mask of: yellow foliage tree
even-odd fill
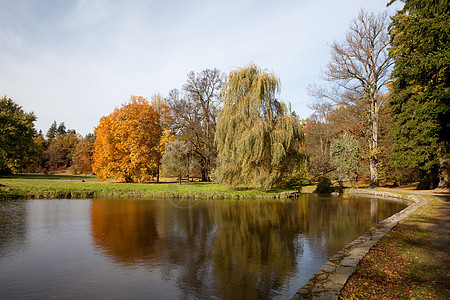
[[[166,146],[171,142],[175,140],[175,136],[172,132],[171,128],[173,124],[173,117],[172,112],[169,107],[166,100],[158,93],[153,95],[151,100],[151,104],[157,112],[160,118],[160,123],[162,131],[162,134],[159,145],[159,150],[161,157],[164,155]],[[159,178],[161,171],[161,163],[158,165],[157,182],[159,182]]]
[[[95,130],[96,138],[93,159],[93,170],[100,180],[116,176],[119,181],[128,182],[146,182],[158,175],[158,167],[160,163],[161,155],[159,148],[162,135],[162,128],[160,122],[160,117],[154,106],[141,96],[132,96],[129,102],[121,107],[116,109],[109,115],[101,118],[98,126]]]

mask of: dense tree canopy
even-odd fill
[[[104,179],[116,176],[119,181],[132,182],[143,182],[148,181],[157,176],[161,155],[159,148],[162,132],[159,115],[152,105],[144,98],[133,96],[128,103],[119,108],[116,108],[113,113],[105,117],[102,117],[98,126],[95,131],[96,135],[95,145],[93,157],[93,170],[97,175],[99,179]]]
[[[32,162],[34,158],[33,139],[35,134],[34,123],[36,120],[34,113],[26,113],[21,106],[16,103],[11,99],[4,96],[0,101],[0,173],[4,173],[15,172],[25,167]]]
[[[280,82],[278,77],[272,73],[262,70],[254,64],[250,64],[231,72],[227,78],[221,96],[224,103],[223,109],[219,116],[216,132],[216,139],[218,150],[218,166],[216,174],[218,181],[230,185],[236,185],[243,184],[259,188],[267,189],[271,187],[285,175],[292,172],[299,167],[302,156],[299,151],[302,140],[301,126],[297,117],[289,112],[286,104],[279,101],[275,98],[279,90]]]
[[[200,72],[190,72],[181,90],[173,89],[166,98],[156,93],[150,102],[142,97],[131,97],[130,101],[101,119],[95,133],[84,138],[62,123],[53,122],[45,135],[34,130],[35,114],[24,112],[21,107],[5,96],[0,100],[0,174],[22,171],[41,172],[60,172],[69,168],[76,173],[96,173],[99,179],[115,177],[124,182],[143,182],[159,178],[162,161],[165,171],[180,178],[186,174],[201,177],[204,182],[213,179],[230,186],[241,185],[263,189],[285,185],[294,186],[306,176],[314,180],[323,176],[351,179],[357,176],[370,177],[372,187],[384,182],[387,174],[399,184],[421,180],[420,188],[450,187],[450,146],[449,85],[450,61],[449,57],[450,9],[449,0],[401,0],[405,5],[390,21],[386,13],[375,14],[362,11],[350,25],[344,40],[331,43],[331,58],[323,73],[327,87],[311,86],[310,94],[322,100],[311,107],[315,111],[308,119],[300,120],[285,102],[279,101],[280,80],[276,75],[253,64],[234,70],[224,80],[224,74],[216,69],[206,69]],[[193,161],[197,165],[191,170]]]
[[[49,141],[53,140],[55,137],[56,139],[57,131],[58,126],[56,121],[53,121],[53,122],[47,132],[45,138]]]
[[[450,6],[447,0],[426,1],[416,0],[405,0],[403,9],[398,12],[393,19],[390,32],[392,40],[391,54],[395,59],[395,68],[393,72],[393,80],[392,93],[390,102],[394,123],[392,132],[395,140],[393,152],[393,163],[397,168],[413,170],[417,169],[421,171],[420,178],[429,182],[422,187],[427,188],[435,186],[438,181],[438,169],[440,168],[440,183],[442,187],[449,184],[448,175],[448,164],[450,125],[449,105],[450,93],[449,83],[450,79],[450,43],[449,39],[450,27],[449,14]]]

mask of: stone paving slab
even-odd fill
[[[380,222],[365,234],[349,244],[329,260],[320,270],[316,272],[306,284],[298,290],[296,294],[291,299],[299,300],[302,299],[338,299],[340,292],[346,283],[348,279],[355,271],[360,262],[374,245],[401,220],[405,218],[420,207],[428,203],[427,199],[421,196],[415,195],[404,195],[381,191],[357,189],[352,189],[346,192],[352,195],[373,197],[393,200],[406,201],[410,204],[407,208]]]

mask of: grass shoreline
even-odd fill
[[[140,184],[136,183],[130,184],[98,181],[94,176],[59,175],[23,174],[25,175],[18,175],[0,176],[0,199],[53,198],[151,198],[155,197],[164,198],[194,198],[217,199],[270,199],[287,198],[297,191],[290,189],[273,189],[269,191],[263,191],[245,188],[237,189],[233,189],[217,184],[205,182],[194,182],[184,183],[180,185],[176,183],[162,183]]]
[[[436,232],[432,228],[441,218],[440,213],[446,201],[430,196],[426,196],[429,200],[429,204],[421,208],[402,221],[375,245],[361,262],[357,270],[349,279],[340,295],[341,299],[361,299],[382,297],[387,298],[407,298],[443,299],[450,298],[450,289],[445,287],[450,278],[441,275],[448,274],[449,266],[441,261],[446,258],[446,253],[442,253],[433,245],[436,241]],[[48,198],[151,198],[155,197],[168,198],[240,199],[272,199],[283,198],[293,191],[288,189],[276,189],[267,192],[249,189],[230,189],[214,183],[187,183],[180,185],[176,183],[142,184],[129,184],[106,182],[99,182],[94,176],[60,175],[37,175],[26,174],[22,175],[0,176],[0,200],[9,199]],[[380,189],[386,191],[402,194],[422,194],[412,191],[397,191],[389,189]]]

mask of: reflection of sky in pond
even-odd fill
[[[401,204],[383,201],[357,200],[350,198],[319,198],[315,195],[303,195],[300,199],[293,201],[196,201],[140,200],[37,200],[0,202],[0,289],[6,298],[81,298],[181,298],[287,298],[295,293],[325,261],[349,242],[361,235],[376,222],[403,208]]]

